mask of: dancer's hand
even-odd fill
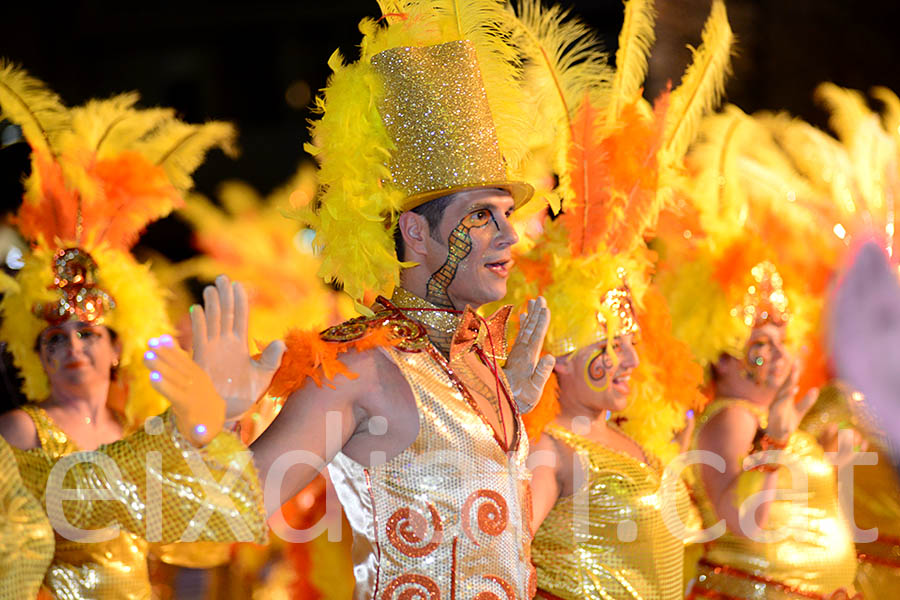
[[[151,385],[171,403],[176,425],[183,436],[196,445],[202,446],[212,440],[222,429],[225,419],[225,403],[222,398],[216,391],[208,375],[191,358],[188,354],[173,343],[170,336],[164,336],[150,341],[151,349],[145,353],[144,363],[151,371]]]
[[[818,389],[810,389],[800,402],[795,402],[794,400],[798,392],[797,382],[798,378],[798,372],[795,364],[787,378],[777,391],[775,399],[769,407],[768,416],[768,423],[765,431],[768,436],[774,440],[786,443],[791,434],[797,429],[804,416],[815,403],[818,397]]]
[[[226,276],[220,275],[215,282],[215,287],[207,286],[203,293],[205,308],[198,305],[193,306],[191,314],[194,361],[207,373],[219,395],[225,399],[228,420],[239,417],[251,407],[266,390],[280,364],[285,347],[282,341],[275,341],[267,346],[258,360],[252,359],[249,353],[248,336],[248,304],[246,292],[238,282],[232,284]]]
[[[520,319],[520,327],[503,369],[520,412],[524,414],[531,410],[538,402],[555,364],[555,358],[551,355],[540,356],[550,320],[550,311],[543,296],[533,300],[528,300],[527,311]]]

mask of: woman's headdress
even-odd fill
[[[722,91],[729,64],[732,37],[723,3],[715,2],[703,33],[703,42],[678,88],[662,95],[652,105],[641,97],[641,86],[646,73],[649,48],[653,39],[653,8],[650,2],[630,0],[626,5],[615,71],[604,67],[605,57],[566,36],[583,34],[578,23],[565,22],[559,9],[542,10],[534,1],[520,4],[518,38],[524,41],[528,81],[541,90],[539,113],[551,128],[542,139],[555,148],[549,154],[557,158],[550,163],[560,182],[557,193],[562,213],[554,219],[544,218],[543,231],[528,250],[516,258],[519,271],[509,278],[509,299],[517,304],[540,294],[546,298],[553,316],[544,349],[558,356],[603,340],[639,331],[647,307],[657,312],[650,320],[668,326],[665,305],[656,294],[650,306],[643,306],[655,260],[644,239],[653,233],[660,210],[671,201],[673,184],[681,175],[681,158],[694,135],[701,115],[715,104]],[[645,399],[658,409],[667,402],[672,410],[662,411],[675,422],[683,419],[683,407],[675,408],[682,401],[691,407],[697,403],[696,387],[687,386],[680,397],[675,391]],[[641,372],[644,380],[634,387],[658,392],[667,387],[666,375],[649,363]],[[668,439],[659,444],[643,438],[657,452]],[[663,338],[667,331],[642,333]],[[684,352],[683,363],[690,365],[690,356]]]
[[[136,262],[129,251],[147,224],[166,215],[182,202],[182,192],[192,185],[191,173],[199,166],[207,150],[215,146],[233,150],[234,129],[228,124],[215,122],[193,126],[176,119],[171,109],[136,109],[137,94],[125,94],[106,100],[93,100],[80,107],[68,108],[44,84],[10,63],[0,61],[0,116],[18,125],[31,148],[31,173],[25,181],[24,201],[12,220],[31,247],[16,278],[4,276],[0,338],[6,341],[24,380],[24,393],[31,402],[45,400],[50,386],[36,350],[38,335],[50,324],[76,319],[104,325],[116,331],[122,347],[119,374],[129,388],[126,415],[132,423],[160,411],[165,401],[151,389],[141,358],[149,338],[171,330],[164,308],[165,291],[159,287],[146,266]]]

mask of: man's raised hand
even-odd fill
[[[282,341],[276,341],[269,344],[258,359],[250,357],[248,339],[248,317],[249,309],[246,292],[238,282],[231,283],[225,275],[216,277],[215,286],[207,286],[203,291],[204,306],[194,305],[191,310],[193,349],[193,359],[208,375],[218,393],[226,402],[227,418],[231,419],[239,417],[251,407],[266,390],[280,364],[285,347]]]
[[[550,311],[543,296],[528,302],[526,312],[521,317],[519,330],[508,356],[504,371],[520,412],[527,413],[538,403],[555,364],[555,359],[552,355],[540,356],[550,320]]]

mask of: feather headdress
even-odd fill
[[[220,273],[228,274],[232,279],[243,282],[250,298],[250,338],[258,343],[282,338],[287,330],[295,328],[322,330],[353,316],[352,305],[347,297],[326,286],[316,274],[321,262],[313,253],[309,241],[313,233],[303,229],[294,221],[283,218],[283,212],[291,207],[305,207],[316,194],[315,166],[305,163],[290,181],[263,199],[251,186],[239,181],[227,181],[219,187],[220,208],[199,194],[191,194],[178,214],[186,219],[194,229],[194,244],[203,255],[190,260],[190,272],[210,280]]]
[[[572,83],[557,90],[577,89],[578,96],[560,91],[556,96],[567,99],[565,113],[545,124],[552,129],[546,138],[565,140],[563,171],[558,173],[562,188],[562,215],[544,224],[543,232],[531,250],[516,258],[520,270],[509,278],[510,299],[517,303],[541,293],[547,299],[553,317],[544,348],[558,355],[633,331],[632,319],[662,328],[649,334],[655,342],[647,363],[640,368],[640,407],[633,407],[634,431],[642,444],[663,456],[674,431],[682,427],[684,410],[698,405],[699,369],[692,369],[690,352],[667,354],[657,351],[673,339],[666,306],[657,293],[648,306],[644,302],[656,256],[648,249],[644,238],[652,234],[660,211],[672,198],[671,185],[682,175],[681,157],[697,130],[697,120],[718,101],[729,65],[731,34],[722,2],[715,1],[693,64],[687,71],[680,87],[651,104],[640,96],[653,36],[654,8],[651,1],[628,0],[614,71],[588,68],[592,85],[577,87],[584,79],[572,63],[546,61],[544,81]],[[533,39],[550,40],[524,53],[536,58],[546,54],[543,47],[566,47],[557,11],[550,8],[542,19],[522,19],[543,24],[543,29],[524,24],[525,31],[541,31]],[[646,417],[651,414],[668,419],[667,427],[654,428],[655,434],[647,436]],[[585,50],[579,58],[590,68],[596,55]],[[627,289],[628,306],[609,301]],[[529,16],[536,10],[528,3],[520,5],[520,17]],[[538,415],[551,415],[553,411],[539,410]]]
[[[458,83],[480,86],[489,112],[478,127],[486,132],[485,139],[495,137],[497,145],[467,151],[496,157],[494,173],[500,172],[498,186],[514,185],[506,180],[506,169],[514,170],[525,154],[528,128],[520,78],[520,57],[506,25],[504,3],[499,0],[381,0],[382,19],[364,19],[359,26],[363,35],[358,61],[348,64],[337,51],[328,62],[333,74],[314,106],[323,115],[311,125],[312,143],[306,148],[319,162],[320,197],[308,207],[293,214],[316,232],[313,244],[323,258],[319,273],[325,280],[338,282],[363,312],[362,299],[367,292],[387,293],[398,283],[402,265],[394,250],[393,232],[398,214],[413,207],[407,200],[442,195],[486,180],[449,179],[429,188],[427,169],[444,165],[443,155],[464,156],[471,144],[455,143],[452,136],[466,133],[455,128],[444,141],[430,137],[431,156],[412,155],[411,164],[403,163],[403,175],[419,181],[426,180],[425,189],[409,186],[398,170],[397,159],[409,149],[417,135],[414,123],[396,124],[406,118],[402,109],[392,113],[387,125],[383,114],[391,105],[402,106],[423,94],[434,111],[423,110],[423,117],[445,118],[451,111],[442,109],[442,103],[454,100],[447,94],[461,86],[441,86],[452,72]],[[398,91],[397,82],[385,77],[402,71],[395,67],[415,58],[428,59],[430,50],[458,41],[474,51],[475,67],[464,75],[454,66],[436,63],[414,71],[431,85],[412,84]],[[521,201],[530,193],[524,184],[517,184]],[[456,99],[474,106],[475,96]],[[451,168],[444,175],[457,172]]]
[[[129,250],[147,224],[162,217],[181,204],[183,191],[192,184],[190,175],[211,147],[233,150],[234,129],[224,122],[193,126],[178,121],[170,109],[136,109],[137,94],[124,94],[108,100],[94,100],[71,110],[41,82],[19,68],[4,61],[0,63],[0,116],[18,124],[32,149],[32,171],[26,180],[23,202],[13,221],[32,248],[14,282],[9,282],[0,306],[3,317],[0,335],[7,343],[24,380],[24,393],[32,402],[46,399],[50,388],[34,345],[50,314],[56,319],[96,319],[116,331],[122,347],[119,380],[129,388],[125,413],[132,424],[160,411],[165,401],[151,389],[141,358],[148,338],[171,330],[164,307],[165,294],[144,265],[136,263]],[[54,272],[68,268],[83,269],[90,281],[77,280],[54,284]],[[78,285],[89,286],[98,297],[105,298],[104,306],[96,306],[90,294],[78,293]]]
[[[723,352],[743,357],[751,328],[767,320],[791,320],[786,339],[805,366],[804,387],[818,384],[825,376],[817,333],[822,303],[830,274],[827,267],[838,250],[835,237],[826,235],[834,205],[831,194],[805,175],[778,132],[798,124],[783,115],[763,114],[751,117],[732,105],[722,112],[702,119],[700,139],[687,156],[689,175],[679,193],[690,199],[699,219],[694,224],[674,229],[659,241],[663,257],[657,278],[671,308],[676,337],[686,342],[704,367],[715,362]]]

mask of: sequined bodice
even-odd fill
[[[91,543],[74,542],[56,533],[54,558],[44,578],[44,584],[55,598],[67,600],[93,599],[102,600],[128,600],[149,598],[151,593],[146,559],[147,543],[137,536],[123,531],[111,541]],[[43,409],[34,405],[27,405],[22,408],[33,419],[44,454],[51,460],[81,450],[52,420]],[[31,490],[34,495],[41,498],[43,490]],[[13,449],[18,458],[24,451]]]
[[[682,576],[684,548],[676,520],[685,523],[690,501],[683,483],[666,473],[661,477],[657,469],[630,456],[610,449],[555,424],[550,424],[544,432],[571,447],[579,458],[587,477],[581,491],[558,500],[536,533],[532,547],[533,559],[537,569],[538,588],[560,598],[575,600],[585,598],[622,599],[657,599],[674,600],[682,597]]]
[[[382,465],[366,468],[340,453],[329,466],[330,474],[354,533],[355,597],[385,600],[416,597],[467,600],[490,598],[526,600],[532,597],[533,571],[529,557],[530,535],[527,524],[528,473],[525,466],[528,450],[526,436],[520,435],[509,453],[503,450],[490,426],[484,421],[451,378],[437,351],[408,351],[392,348],[383,349],[405,377],[414,395],[419,413],[419,433],[413,445]],[[523,426],[517,416],[519,431]]]
[[[849,526],[839,504],[834,468],[813,436],[799,429],[791,435],[786,450],[792,467],[782,466],[777,472],[777,485],[782,499],[774,501],[769,510],[766,531],[780,534],[785,539],[770,542],[756,541],[728,532],[707,545],[706,560],[713,564],[736,568],[746,573],[784,584],[782,588],[759,580],[730,575],[726,572],[702,572],[698,585],[726,592],[737,598],[788,598],[790,590],[827,595],[841,587],[852,591],[856,565],[856,556]],[[755,405],[735,399],[719,399],[709,405],[699,420],[695,437],[706,423],[721,410],[737,402],[760,419],[765,420],[765,412]],[[763,474],[758,471],[749,471],[742,474],[738,484],[739,502],[760,490]],[[706,528],[720,520],[699,483],[694,490]],[[792,492],[792,469],[807,479],[808,493]]]

